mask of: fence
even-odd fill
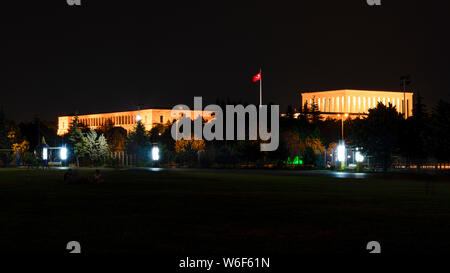
[[[134,154],[129,154],[124,151],[118,151],[114,152],[111,152],[111,157],[117,160],[118,160],[118,164],[122,166],[135,166],[137,161],[136,159],[136,155]]]

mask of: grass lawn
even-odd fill
[[[365,249],[366,243],[373,240],[380,241],[383,253],[450,252],[450,182],[436,180],[433,195],[425,195],[425,181],[399,178],[344,179],[315,176],[283,176],[234,173],[167,172],[152,172],[143,170],[127,171],[102,171],[107,183],[96,184],[66,185],[62,183],[64,171],[54,170],[0,169],[0,241],[1,251],[12,252],[65,252],[66,242],[74,240],[81,242],[83,253],[123,253],[144,252],[184,254],[257,254],[334,253],[368,253]],[[77,170],[79,176],[93,175],[93,170]]]

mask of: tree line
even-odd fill
[[[23,162],[40,154],[35,152],[41,148],[39,138],[45,136],[49,144],[55,146],[66,144],[69,149],[69,162],[77,165],[118,166],[117,160],[111,154],[121,150],[135,157],[134,164],[138,166],[149,166],[153,164],[150,155],[151,148],[155,145],[159,146],[160,154],[159,164],[164,165],[215,167],[261,167],[265,166],[282,167],[324,168],[330,163],[329,153],[334,150],[341,137],[341,121],[334,119],[323,119],[316,105],[305,104],[297,107],[289,106],[285,115],[280,116],[280,144],[278,150],[271,152],[260,152],[260,140],[226,140],[220,141],[182,140],[176,141],[172,138],[170,129],[174,121],[156,125],[148,132],[140,121],[130,133],[108,121],[99,130],[91,130],[80,122],[77,117],[70,125],[68,134],[62,137],[56,136],[56,126],[50,123],[37,120],[27,123],[16,124],[11,121],[6,121],[3,111],[0,111],[0,164],[3,165],[14,160],[14,156],[18,154]],[[391,104],[385,105],[381,103],[369,110],[368,115],[352,119],[346,119],[344,123],[345,142],[348,147],[360,147],[367,156],[371,156],[373,165],[387,170],[399,159],[403,164],[420,167],[431,162],[437,166],[450,160],[450,103],[441,100],[430,110],[426,107],[420,94],[416,94],[413,115],[406,120]],[[217,100],[217,104],[223,108],[228,104],[234,103]],[[248,135],[248,122],[246,129]]]
[[[350,135],[349,142],[353,145],[364,147],[365,151],[374,157],[376,164],[380,165],[385,170],[390,168],[395,158],[399,159],[407,167],[413,165],[418,169],[425,165],[433,164],[437,168],[441,165],[450,161],[450,104],[442,100],[438,101],[436,105],[429,110],[423,102],[423,99],[419,93],[416,93],[412,116],[405,119],[391,104],[385,105],[379,103],[376,108],[370,109],[367,118],[355,119],[348,122],[348,126]]]

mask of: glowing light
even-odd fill
[[[290,157],[288,157],[287,162],[288,165],[302,165],[303,163],[303,162],[300,158],[299,160],[299,156],[297,156],[292,160],[291,161]]]
[[[141,119],[142,119],[140,115],[138,115],[140,114],[136,115],[136,121],[141,121]]]
[[[345,161],[345,145],[341,144],[337,147],[338,161]]]
[[[159,154],[159,148],[155,146],[156,147],[153,147],[151,152],[152,158],[152,160],[157,161],[158,161],[160,157]]]
[[[42,156],[43,160],[47,160],[48,158],[48,151],[47,147],[44,147],[43,149]]]
[[[355,155],[355,160],[358,162],[362,162],[364,161],[364,157],[358,150]]]
[[[66,160],[67,158],[67,149],[66,147],[62,147],[60,150],[60,156],[61,160]]]

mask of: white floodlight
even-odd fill
[[[158,161],[160,157],[159,152],[159,148],[156,146],[155,145],[152,149],[151,153],[152,157],[153,162],[154,161]]]
[[[364,157],[358,150],[355,155],[355,160],[358,162],[362,162],[364,161]]]
[[[62,147],[60,150],[60,156],[61,160],[66,160],[67,158],[67,149],[66,147]]]
[[[345,145],[341,144],[337,147],[338,161],[344,162],[342,161],[345,161]]]
[[[43,147],[42,155],[42,159],[45,160],[49,159],[48,158],[48,151],[47,147]]]

